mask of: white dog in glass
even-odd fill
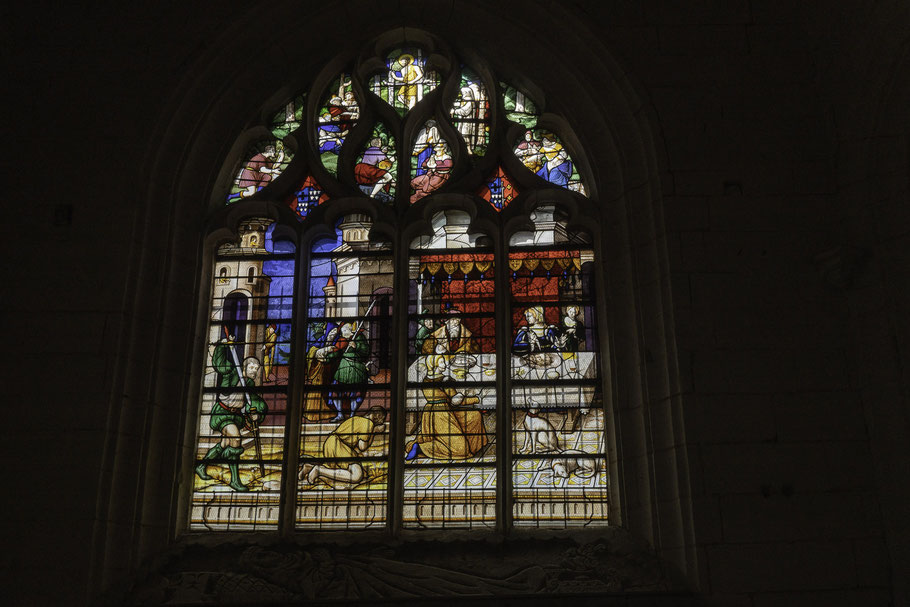
[[[528,397],[528,407],[523,423],[525,431],[525,440],[519,452],[523,454],[529,453],[534,454],[540,453],[559,452],[560,449],[556,430],[548,420],[538,415],[539,409],[539,403]]]
[[[555,477],[568,478],[574,474],[579,477],[584,478],[592,478],[597,472],[599,467],[598,461],[583,451],[571,449],[560,452],[560,457],[554,458],[548,462],[544,462],[539,469],[547,467],[551,468]]]

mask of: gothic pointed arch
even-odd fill
[[[446,526],[435,505],[407,514],[408,490],[403,483],[411,448],[445,451],[448,466],[490,453],[497,480],[518,478],[511,451],[521,431],[506,403],[527,382],[523,402],[534,405],[536,384],[563,379],[546,375],[553,356],[542,356],[535,380],[508,376],[523,316],[530,334],[548,339],[559,368],[570,363],[554,345],[581,312],[599,321],[575,333],[576,348],[595,343],[600,357],[593,375],[581,373],[571,388],[580,393],[595,385],[602,418],[600,457],[611,524],[598,535],[564,537],[553,550],[607,550],[596,558],[615,563],[617,544],[635,537],[690,574],[698,569],[691,550],[691,520],[679,497],[687,494],[686,454],[676,414],[677,375],[657,184],[657,159],[639,99],[606,50],[577,41],[553,51],[567,67],[558,74],[518,52],[529,33],[520,17],[472,3],[469,17],[456,10],[446,25],[399,10],[376,22],[357,15],[347,21],[348,40],[325,50],[315,37],[289,47],[275,31],[253,43],[255,31],[231,33],[246,42],[204,57],[163,124],[148,166],[149,192],[136,270],[147,279],[133,289],[137,317],[157,319],[151,326],[137,322],[123,332],[125,361],[146,360],[155,371],[151,378],[126,361],[117,375],[125,393],[145,392],[154,406],[147,416],[112,402],[113,420],[125,430],[110,448],[108,494],[99,496],[95,582],[99,588],[167,548],[193,542],[192,494],[201,473],[226,486],[238,478],[226,504],[228,527],[243,529],[241,509],[256,510],[249,498],[254,478],[276,496],[249,528],[291,531],[301,525],[300,460],[290,470],[285,453],[305,454],[308,434],[299,427],[307,384],[289,378],[307,374],[306,355],[326,359],[328,332],[351,333],[337,357],[346,357],[380,298],[396,331],[391,341],[367,340],[365,367],[381,359],[389,376],[345,393],[331,380],[317,390],[330,414],[340,399],[342,419],[363,402],[384,410],[385,444],[404,443],[406,454],[386,447],[386,488],[379,510],[393,533],[410,526]],[[313,261],[323,254],[334,268],[318,285],[324,307],[342,307],[339,263],[375,261],[378,275],[385,259],[390,277],[355,292],[351,326],[311,328],[302,317],[282,334],[283,303],[271,308],[269,284],[262,293],[261,318],[247,320],[246,356],[231,361],[231,347],[220,349],[223,366],[242,379],[245,361],[269,345],[269,329],[278,334],[271,360],[272,389],[219,379],[231,374],[214,369],[211,350],[237,336],[214,337],[210,301],[222,267],[247,282],[247,265],[234,273],[229,259],[252,228],[258,241],[238,258],[255,262],[254,276],[273,276],[257,264],[295,260],[279,298],[292,297],[295,316],[314,287]],[[425,377],[411,387],[403,371],[418,358],[416,329],[429,319],[435,333],[454,317],[481,342],[459,360],[476,393],[441,396],[449,409],[424,421],[426,405],[411,429],[405,404],[394,417],[395,401],[424,397]],[[200,412],[236,402],[242,402],[271,434],[244,474],[243,455],[256,451],[252,443],[224,446],[205,462],[211,441],[200,451]],[[458,507],[501,534],[517,529],[519,520],[569,520],[549,506],[522,519],[518,490],[479,473],[479,489]],[[513,581],[471,570],[465,579],[484,582],[492,593],[534,591]],[[143,475],[133,473],[127,428],[141,418]],[[507,288],[519,277],[539,290],[537,299],[512,303]],[[639,571],[649,590],[667,590],[671,585],[656,563]],[[551,234],[542,251],[571,251],[550,257],[531,250],[537,232]],[[424,301],[414,294],[437,279],[449,285]],[[287,6],[287,20],[270,21],[289,33],[302,22]],[[574,284],[578,304],[560,301],[559,284]],[[619,580],[595,586],[593,569],[588,579],[600,592],[626,590]],[[486,422],[483,389],[493,392],[493,425]],[[251,547],[242,557],[251,570],[266,557]],[[169,285],[160,301],[140,296],[160,282]],[[569,431],[578,420],[562,414],[546,421]],[[134,550],[124,551],[117,529],[128,528]],[[430,246],[437,226],[445,235],[439,254]],[[208,217],[203,225],[169,220],[191,215]],[[556,29],[571,30],[573,19],[561,14]],[[242,86],[220,87],[228,70]],[[467,247],[447,242],[462,228]],[[562,335],[536,330],[535,323],[558,327]],[[332,11],[323,8],[307,18],[328,20]],[[596,284],[605,296],[595,302],[587,290]],[[566,448],[557,434],[555,453],[586,448]],[[419,438],[447,436],[444,446]],[[350,247],[345,230],[366,248]],[[316,506],[312,521],[329,520]],[[581,456],[570,463],[586,475]],[[266,406],[250,407],[254,393]],[[388,30],[394,22],[416,26]],[[163,261],[152,251],[172,251]],[[315,433],[323,445],[331,432]],[[256,63],[245,58],[256,45]],[[548,449],[546,427],[539,448]],[[252,120],[249,107],[263,108]],[[375,522],[376,511],[360,515]],[[254,69],[264,60],[272,69]]]

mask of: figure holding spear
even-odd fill
[[[338,363],[331,383],[340,386],[331,392],[329,401],[337,413],[332,422],[340,421],[344,418],[343,409],[344,401],[348,402],[349,417],[353,417],[355,412],[363,401],[365,394],[361,386],[369,380],[369,373],[365,363],[371,350],[362,333],[365,321],[358,327],[356,322],[344,322],[329,332],[326,339],[328,345],[316,351],[316,359],[326,362]],[[368,316],[375,303],[375,299],[368,308],[364,316]]]
[[[248,487],[240,482],[238,465],[240,456],[244,451],[241,441],[241,427],[252,430],[262,473],[262,456],[258,433],[258,425],[264,418],[267,412],[267,405],[258,393],[242,390],[255,387],[255,382],[260,373],[261,363],[256,357],[247,357],[241,364],[234,346],[234,336],[229,336],[216,344],[212,357],[212,365],[219,375],[218,386],[224,390],[217,395],[210,416],[210,427],[221,434],[221,441],[211,447],[196,467],[195,472],[200,479],[207,480],[213,478],[206,472],[206,462],[216,460],[226,461],[231,475],[229,486],[236,491],[249,491]]]

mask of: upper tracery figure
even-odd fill
[[[571,141],[572,133],[527,92],[498,79],[481,63],[466,64],[446,46],[429,44],[425,47],[405,44],[379,57],[367,54],[340,70],[322,74],[319,89],[300,91],[264,115],[272,117],[243,134],[245,140],[256,142],[233,173],[234,179],[225,201],[230,204],[251,197],[276,197],[302,220],[333,196],[361,195],[402,209],[432,196],[456,190],[483,198],[499,213],[520,195],[544,183],[588,195],[566,137]],[[279,192],[271,184],[293,164],[287,190]],[[271,133],[271,138],[262,138],[261,132],[264,125]],[[525,126],[517,135],[515,123]],[[353,140],[356,149],[347,149]]]
[[[440,81],[439,73],[427,67],[423,50],[414,48],[396,50],[389,54],[386,61],[388,71],[384,74],[376,75],[372,80],[372,92],[394,107],[402,116],[422,100],[424,96],[437,87]]]

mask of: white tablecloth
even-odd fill
[[[594,385],[571,385],[572,380],[594,379],[597,375],[594,363],[596,359],[594,352],[561,353],[554,352],[536,356],[530,361],[528,356],[512,356],[513,385],[512,404],[514,409],[537,408],[576,408],[586,413],[594,392]],[[414,360],[408,368],[408,384],[427,382],[428,363],[436,369],[436,380],[448,382],[485,382],[491,385],[475,387],[480,398],[479,409],[495,409],[497,404],[495,393],[496,367],[495,352],[466,355],[423,355]],[[407,410],[420,410],[425,402],[420,387],[414,386],[407,390]],[[545,384],[522,385],[521,380],[545,381]]]

